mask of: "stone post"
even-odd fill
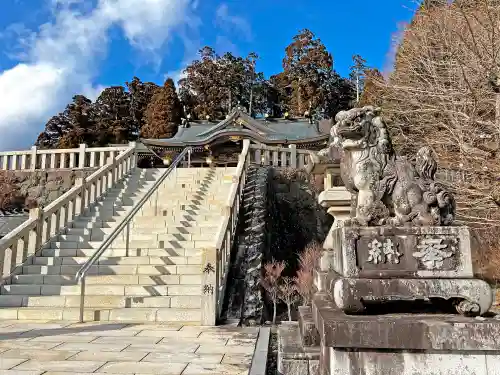
[[[37,154],[37,146],[32,146],[31,151],[30,169],[31,171],[35,171],[36,170]]]
[[[81,187],[80,194],[79,193],[80,198],[77,198],[76,207],[74,207],[74,211],[73,214],[74,216],[81,215],[85,211],[86,199],[86,192],[85,179],[84,177],[80,177],[75,179],[75,186],[79,186]]]
[[[79,149],[79,156],[78,165],[78,169],[83,169],[85,168],[85,164],[86,148],[87,148],[86,144],[80,144]]]
[[[290,167],[293,168],[297,168],[297,156],[296,145],[294,144],[290,144],[289,147],[291,153],[290,154]]]
[[[215,326],[217,319],[219,286],[218,284],[220,268],[217,259],[217,253],[218,249],[214,248],[206,248],[202,250],[202,261],[201,265],[202,269],[201,296],[201,326]]]
[[[131,163],[129,169],[131,170],[137,167],[137,143],[134,141],[130,142],[129,143],[129,147],[134,149],[134,152],[132,157],[131,158]]]
[[[42,209],[37,207],[38,208],[32,208],[29,212],[29,219],[33,219],[36,220],[36,224],[35,228],[31,231],[29,235],[28,250],[28,256],[35,254],[37,250],[41,247],[43,223],[43,214]]]

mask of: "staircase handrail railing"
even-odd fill
[[[242,199],[243,191],[245,185],[247,168],[250,163],[250,140],[244,140],[242,152],[241,152],[236,170],[232,178],[232,183],[229,195],[222,209],[223,219],[216,233],[216,244],[214,249],[204,249],[202,256],[202,325],[215,325],[221,311],[224,297],[231,251],[234,241]]]
[[[79,314],[80,322],[84,322],[85,292],[85,279],[89,270],[100,258],[122,231],[126,230],[125,234],[126,238],[125,247],[126,245],[126,256],[128,256],[129,248],[130,225],[135,216],[143,207],[146,202],[150,200],[154,193],[156,193],[155,214],[157,214],[158,200],[158,190],[165,181],[167,177],[169,177],[172,171],[176,169],[179,163],[188,155],[188,167],[192,149],[191,147],[186,147],[176,158],[158,180],[153,185],[139,201],[135,204],[131,210],[112,232],[106,238],[101,245],[81,267],[78,271],[75,278],[77,283],[81,284],[80,293],[80,310]]]
[[[76,179],[75,184],[72,188],[44,208],[34,208],[30,210],[29,217],[26,221],[11,231],[0,240],[0,268],[2,283],[9,282],[9,278],[16,268],[22,266],[26,259],[34,255],[43,245],[47,243],[78,216],[98,201],[103,194],[132,170],[136,164],[136,145],[132,142],[117,158],[109,157],[107,163],[89,176],[85,178],[81,177]]]

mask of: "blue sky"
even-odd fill
[[[393,49],[392,42],[412,16],[416,5],[413,0],[387,0],[376,2],[365,0],[83,0],[3,0],[0,15],[0,142],[0,149],[28,148],[51,115],[63,109],[75,93],[83,93],[94,98],[103,87],[122,84],[136,75],[143,80],[161,83],[167,75],[177,78],[187,63],[195,57],[198,49],[206,44],[212,46],[220,53],[227,51],[243,55],[253,51],[259,53],[258,69],[269,75],[279,72],[285,48],[299,29],[308,28],[321,38],[334,57],[336,70],[343,75],[348,75],[352,54],[361,54],[371,66],[385,70],[389,68]]]

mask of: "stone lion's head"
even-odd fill
[[[392,154],[392,146],[385,123],[380,114],[382,109],[371,106],[366,106],[362,108],[356,108],[346,111],[342,111],[337,114],[335,119],[336,123],[332,129],[332,135],[336,146],[350,151],[359,150],[363,150],[368,148],[377,147],[380,153],[388,154]]]

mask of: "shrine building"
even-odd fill
[[[166,139],[140,139],[141,144],[138,151],[140,162],[151,166],[168,165],[185,147],[192,146],[191,164],[193,167],[214,166],[236,166],[242,147],[242,139],[250,139],[252,143],[278,147],[287,147],[293,143],[297,149],[304,149],[316,151],[326,147],[329,137],[329,121],[318,122],[314,121],[310,117],[292,118],[286,114],[284,118],[254,118],[250,116],[241,108],[235,108],[223,121],[199,120],[184,119],[174,137]]]

